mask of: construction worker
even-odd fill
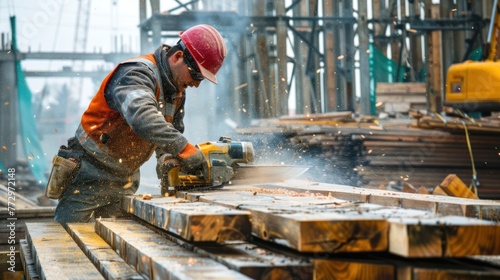
[[[61,194],[55,213],[55,220],[63,224],[71,222],[86,222],[98,217],[116,217],[121,215],[121,198],[126,195],[132,195],[138,190],[140,176],[139,169],[151,156],[155,152],[158,159],[162,161],[166,157],[178,159],[182,173],[195,174],[207,168],[204,155],[183,136],[184,126],[183,122],[185,98],[185,88],[190,87],[198,87],[204,78],[217,85],[216,74],[220,68],[226,55],[226,44],[217,30],[208,25],[197,25],[180,33],[180,39],[175,46],[161,45],[154,53],[145,55],[122,62],[104,79],[98,91],[83,114],[75,137],[68,139],[68,146],[62,146],[58,154],[59,158],[66,159],[76,163],[78,167],[64,175],[68,182],[66,188]],[[51,188],[51,178],[60,178],[51,174],[47,188]],[[54,165],[52,172],[56,173],[61,169],[56,170]]]

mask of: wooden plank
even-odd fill
[[[299,207],[305,205],[323,205],[335,203],[347,203],[348,201],[329,196],[311,194],[285,190],[279,191],[275,189],[269,190],[256,187],[246,189],[237,187],[233,188],[229,187],[220,190],[207,192],[189,192],[184,194],[184,197],[192,201],[197,201],[215,204],[237,209],[250,205],[253,206],[271,206],[275,207],[284,206],[295,206]]]
[[[228,267],[245,275],[253,279],[313,279],[313,267],[311,262],[308,257],[298,257],[288,256],[259,247],[257,245],[249,243],[245,241],[233,241],[222,244],[214,245],[198,244],[193,247],[194,252],[207,256],[223,264]]]
[[[427,187],[421,186],[423,187],[418,188],[417,193],[422,194],[429,195],[430,193],[429,189]]]
[[[231,280],[250,279],[252,278],[242,277],[242,275],[235,271],[230,270],[226,271],[222,271],[214,270],[210,268],[206,269],[203,268],[201,269],[182,268],[175,270],[169,274],[168,279],[173,280],[197,279],[211,279],[215,280],[220,279]],[[188,264],[189,266],[189,261]]]
[[[278,208],[261,206],[245,206],[241,208],[252,212],[252,233],[263,240],[271,241],[294,249],[300,252],[308,252],[312,253],[323,252],[340,252],[383,251],[387,249],[387,243],[388,223],[381,217],[366,216],[362,214],[367,212],[358,208],[350,210],[337,205],[328,207],[305,208],[282,207]],[[363,210],[371,205],[362,205]]]
[[[70,223],[68,226],[69,233],[82,250],[106,279],[145,279],[134,269],[129,265],[112,249],[110,245],[103,240],[100,236],[95,233],[94,227],[94,223]]]
[[[104,279],[103,277],[60,224],[55,222],[47,222],[43,223],[26,223],[26,235],[35,263],[41,279]]]
[[[129,211],[132,209],[133,214],[151,224],[165,229],[169,232],[177,235],[187,240],[195,242],[223,242],[227,240],[246,240],[249,236],[251,231],[250,214],[248,211],[237,210],[218,205],[214,205],[201,202],[191,202],[177,198],[155,195],[151,200],[144,200],[136,196],[130,202],[134,207],[126,207]]]
[[[423,279],[500,279],[500,271],[472,271],[464,269],[457,268],[454,270],[450,270],[434,269],[421,268],[415,269],[412,273],[412,279],[418,279],[416,280]]]
[[[478,198],[462,181],[456,174],[449,174],[441,183],[439,186],[449,195],[457,197],[467,198],[474,199],[478,199]]]
[[[246,240],[250,235],[251,230],[250,213],[246,211],[236,210],[220,206],[212,205],[208,208],[206,203],[198,204],[194,203],[189,205],[181,205],[185,207],[180,207],[170,210],[169,224],[168,231],[176,234],[187,240],[195,242],[207,241],[220,243],[229,240]]]
[[[364,254],[333,255],[323,259],[315,259],[315,279],[497,279],[500,271],[498,268],[488,266],[487,263],[479,261],[470,261],[460,258],[402,258],[395,255],[380,253],[368,253]],[[432,274],[439,271],[442,275],[450,275],[459,277],[427,278],[422,277],[428,273]]]
[[[295,120],[300,121],[305,120],[312,121],[327,120],[331,120],[354,121],[353,114],[352,112],[328,112],[330,113],[316,114],[310,114],[290,115],[282,116],[278,119],[281,120]]]
[[[0,279],[7,280],[24,280],[24,273],[21,271],[17,271],[13,272],[7,271],[9,272],[3,272],[0,276],[2,276],[2,278]]]
[[[314,260],[315,272],[315,279],[329,279],[333,280],[354,279],[366,280],[371,279],[396,279],[396,274],[395,267],[389,263],[377,262],[373,261],[369,262],[365,261],[359,261],[355,259],[336,259],[332,260],[324,259]]]
[[[425,103],[423,102],[418,102],[400,101],[395,103],[391,102],[387,102],[379,101],[379,98],[377,98],[377,102],[382,102],[381,111],[386,112],[395,112],[406,113],[413,109],[414,110],[421,110],[425,108]]]
[[[393,106],[396,106],[401,103],[409,105],[414,104],[425,104],[426,102],[426,97],[423,95],[419,96],[407,95],[399,95],[393,94],[395,95],[377,96],[377,102],[384,102],[387,110],[387,105],[389,104]]]
[[[495,267],[489,266],[486,262],[476,261],[472,261],[467,258],[445,258],[441,257],[437,258],[402,258],[396,255],[388,254],[366,254],[360,257],[362,263],[384,263],[393,265],[396,270],[396,277],[392,279],[478,279],[477,275],[480,275],[486,279],[494,279],[498,278],[500,269]],[[433,272],[436,271],[440,271],[444,274],[454,275],[459,270],[461,277],[441,278],[422,278],[421,273]]]
[[[5,241],[5,244],[0,245],[0,271],[1,273],[5,272],[5,274],[11,274],[12,276],[16,275],[15,271],[22,271],[23,268],[21,259],[19,255],[19,250],[18,241],[14,244],[9,244]],[[6,221],[5,225],[9,224]],[[9,239],[4,239],[6,241]],[[3,226],[7,228],[9,227]]]
[[[455,216],[447,217],[425,217],[398,219],[390,218],[389,249],[391,253],[406,257],[458,257],[478,255],[500,255],[500,225],[494,222]]]
[[[238,208],[242,205],[250,204],[253,205],[267,205],[285,202],[289,206],[297,206],[306,203],[316,204],[342,202],[340,203],[353,202],[367,202],[371,193],[365,193],[362,188],[343,186],[346,189],[342,189],[338,192],[335,185],[302,181],[286,181],[286,182],[274,184],[265,184],[253,186],[250,185],[226,186],[222,189],[203,192],[186,192],[177,194],[190,201],[200,201],[222,205],[229,207]],[[322,187],[325,185],[329,185],[329,187]],[[281,194],[282,199],[278,199]],[[320,186],[319,190],[316,186]],[[324,200],[330,200],[325,202]]]
[[[448,196],[448,193],[446,191],[445,192],[441,186],[436,186],[433,190],[433,195]]]
[[[388,83],[378,82],[376,88],[377,95],[396,94],[426,94],[426,84],[417,82],[405,83]]]
[[[26,280],[36,280],[40,279],[38,272],[36,270],[35,262],[32,257],[31,251],[29,247],[29,245],[26,239],[21,239],[19,243],[20,247],[20,254],[23,267],[24,275],[25,273]]]
[[[14,244],[10,244],[0,245],[0,279],[2,279],[2,276],[7,279],[21,279],[22,273],[22,261],[20,255],[18,243]]]
[[[35,207],[37,208],[20,209],[16,209],[15,213],[15,217],[19,219],[20,218],[45,218],[54,217],[55,207]],[[7,210],[8,209],[2,208],[4,209],[0,209],[0,218],[5,218],[12,217]]]
[[[53,218],[50,219],[44,218],[24,219],[18,218],[15,220],[5,220],[11,222],[15,221],[15,234],[13,237],[17,245],[18,243],[19,245],[20,240],[25,238],[26,234],[26,223],[33,222],[49,222],[53,221]],[[0,227],[0,244],[8,244],[9,238],[11,238],[11,231],[9,227],[5,226],[6,227]]]
[[[478,200],[461,198],[446,196],[448,197],[429,195],[413,194],[374,189],[360,188],[333,184],[319,183],[297,180],[290,180],[285,182],[261,185],[261,187],[268,190],[272,189],[285,190],[314,193],[346,200],[355,200],[361,198],[366,198],[360,201],[383,205],[406,207],[421,210],[430,211],[436,214],[447,215],[455,215],[496,221],[500,215],[500,202],[489,200]]]
[[[181,275],[186,275],[195,274],[200,271],[204,271],[208,275],[227,275],[228,279],[249,279],[249,278],[235,271],[230,270],[225,266],[215,261],[183,248],[173,242],[166,239],[157,233],[141,225],[137,221],[123,219],[119,220],[107,219],[102,219],[96,222],[96,232],[113,247],[116,252],[139,272],[145,275],[151,279],[175,279]]]
[[[17,191],[14,197],[16,201],[12,201],[8,198],[12,199],[12,195],[9,195],[9,192],[15,191],[15,188],[13,189],[4,185],[0,183],[0,205],[5,207],[9,206],[11,207],[15,204],[15,209],[28,209],[30,208],[39,207],[37,203],[27,197],[24,196],[18,192]]]

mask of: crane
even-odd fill
[[[78,3],[79,7],[77,13],[75,31],[73,48],[73,52],[85,52],[86,50],[88,30],[90,14],[91,0],[79,0]],[[76,78],[71,78],[71,90],[77,94],[77,97],[80,97],[82,92],[83,77]],[[72,65],[72,70],[84,70],[85,60],[73,60]]]

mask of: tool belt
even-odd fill
[[[51,199],[59,199],[73,180],[79,169],[81,161],[85,153],[79,144],[76,138],[73,137],[68,140],[68,146],[61,146],[57,155],[55,155],[52,162],[53,164],[51,172],[48,181],[45,193],[46,196]]]

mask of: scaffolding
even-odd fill
[[[431,0],[411,1],[399,0],[371,1],[369,6],[366,1],[325,0],[264,0],[235,2],[202,0],[185,2],[176,1],[179,5],[160,13],[159,0],[150,0],[151,14],[147,15],[146,0],[140,0],[140,12],[141,52],[147,52],[167,38],[176,36],[178,32],[196,24],[205,23],[213,25],[226,37],[231,52],[226,63],[232,71],[223,74],[224,88],[228,91],[236,92],[229,104],[238,104],[231,115],[240,115],[239,120],[279,117],[291,113],[302,114],[350,111],[364,115],[374,114],[375,93],[373,76],[370,72],[371,49],[375,48],[397,64],[395,75],[404,77],[403,82],[423,81],[427,83],[429,110],[438,111],[444,84],[443,78],[449,65],[467,59],[469,54],[479,47],[488,21],[483,17],[490,15],[491,5],[488,1],[458,1],[454,4],[448,1],[434,5]],[[291,93],[294,100],[295,112],[289,110]]]

